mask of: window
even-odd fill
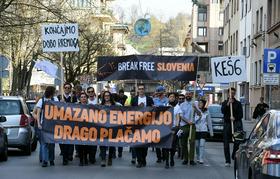
[[[256,14],[256,33],[258,33],[259,21],[259,11],[257,9]]]
[[[235,42],[236,40],[235,39],[236,37],[234,32],[233,37],[233,54],[235,51]]]
[[[223,27],[219,27],[219,31],[218,34],[219,36],[223,36]]]
[[[241,20],[243,18],[244,14],[244,0],[242,0],[241,3],[242,8],[241,11]]]
[[[74,7],[81,8],[90,8],[92,3],[92,0],[73,0],[72,3]]]
[[[255,84],[258,84],[258,64],[256,61],[254,65],[255,79],[254,80]]]
[[[201,43],[198,42],[197,44],[207,53],[208,53],[208,43],[203,43],[205,42]]]
[[[207,27],[198,27],[198,36],[207,36]]]
[[[0,115],[18,115],[23,113],[20,103],[20,101],[16,100],[0,100]]]
[[[219,0],[212,0],[212,3],[219,3]]]
[[[224,14],[225,13],[221,12],[219,14],[219,19],[221,22],[224,18]]]
[[[261,80],[262,66],[262,60],[259,60],[259,63],[258,68],[259,66],[258,73],[258,84],[261,84]]]
[[[247,45],[248,52],[247,56],[250,56],[250,45],[251,39],[249,34],[248,39],[248,47]]]
[[[264,135],[267,131],[268,123],[269,125],[270,114],[268,114],[262,118],[257,124],[253,130],[250,136],[250,139],[259,139],[264,136]]]
[[[200,5],[198,8],[198,21],[207,21],[207,6]]]
[[[218,50],[221,51],[223,50],[223,43],[224,42],[220,41],[218,43]]]
[[[236,43],[235,50],[237,53],[238,51],[238,45],[237,45],[239,40],[238,39],[238,31],[236,31],[236,41],[235,45]]]
[[[263,7],[261,7],[260,10],[260,23],[259,21],[260,25],[260,32],[262,32],[263,27],[262,29],[263,17]]]
[[[205,12],[199,12],[198,15],[198,21],[207,21],[207,13]]]

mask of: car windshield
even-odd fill
[[[22,113],[21,111],[20,102],[21,101],[15,100],[0,100],[0,115],[18,115]]]
[[[34,106],[35,108],[36,103],[27,103],[27,106],[30,112],[33,112]]]
[[[223,117],[223,115],[221,111],[221,106],[209,106],[209,108],[208,109],[211,116],[212,117]]]

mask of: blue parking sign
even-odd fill
[[[263,69],[263,73],[280,73],[280,49],[264,49],[264,60]]]

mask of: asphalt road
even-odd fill
[[[77,157],[74,161],[67,166],[62,166],[62,158],[59,154],[59,148],[57,144],[56,149],[56,155],[55,166],[53,167],[42,168],[38,160],[38,149],[29,156],[24,156],[18,149],[13,149],[9,151],[9,158],[7,162],[0,162],[0,179],[79,179],[98,179],[108,178],[115,179],[142,179],[146,178],[161,179],[217,179],[234,179],[233,165],[227,169],[224,165],[223,144],[217,141],[215,142],[207,142],[206,147],[206,157],[204,165],[188,166],[183,166],[181,163],[182,161],[176,157],[175,168],[165,169],[163,163],[160,164],[156,163],[156,153],[150,150],[149,149],[147,167],[139,169],[130,163],[131,157],[131,153],[128,152],[128,148],[125,148],[122,158],[117,158],[113,160],[113,166],[102,168],[100,166],[100,160],[97,153],[97,163],[94,165],[84,166],[82,167],[78,166],[79,162]],[[249,131],[252,127],[253,123],[245,122],[245,128]]]

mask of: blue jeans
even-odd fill
[[[42,130],[38,129],[37,130],[37,134],[39,141],[40,145],[40,149],[39,156],[40,161],[46,162],[50,161],[54,161],[55,155],[55,144],[45,143],[43,139],[42,132]]]
[[[54,161],[55,155],[54,151],[55,147],[55,144],[45,143],[43,143],[42,150],[42,158],[44,162],[53,161]]]

